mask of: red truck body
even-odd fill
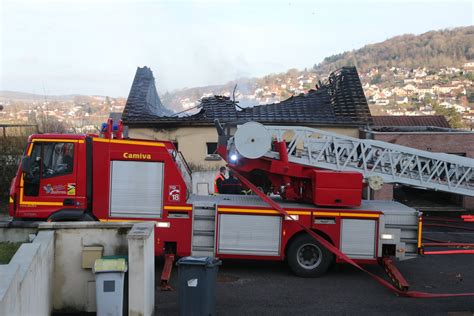
[[[418,231],[418,212],[395,202],[376,203],[360,200],[361,178],[353,173],[343,174],[326,171],[304,170],[305,177],[319,184],[309,199],[327,206],[321,206],[274,198],[293,218],[284,218],[276,211],[255,196],[232,196],[228,195],[206,196],[191,195],[189,169],[171,142],[115,138],[111,136],[54,134],[31,135],[25,153],[26,158],[20,166],[11,186],[9,210],[11,216],[18,219],[58,221],[71,220],[96,220],[105,222],[126,221],[155,221],[155,255],[172,252],[178,256],[197,255],[212,255],[223,258],[270,260],[283,260],[294,253],[293,260],[313,271],[315,260],[311,254],[314,249],[305,249],[304,233],[295,220],[318,233],[360,263],[374,263],[386,254],[403,259],[416,256],[420,242]],[[411,230],[394,225],[388,226],[389,218],[403,217]],[[321,250],[318,255],[324,259],[324,271],[335,258]],[[344,203],[335,206],[331,204],[342,196]],[[392,241],[382,239],[383,232],[393,237]],[[314,275],[321,272],[305,274],[294,270],[298,275]],[[270,165],[264,161],[256,161],[257,164]],[[341,185],[336,179],[345,179]]]

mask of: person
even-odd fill
[[[222,194],[242,194],[242,186],[240,182],[235,176],[234,172],[231,170],[229,170],[229,177],[225,180],[223,181],[222,186]]]
[[[63,167],[63,149],[64,145],[63,143],[59,143],[54,145],[53,150],[51,161],[51,165],[47,167],[50,169],[45,171],[50,175],[61,171]]]
[[[222,188],[222,184],[225,179],[226,179],[225,176],[226,168],[227,167],[223,166],[221,167],[220,167],[219,171],[216,175],[215,179],[214,180],[214,193],[216,194],[223,193],[221,192]]]
[[[72,172],[73,168],[73,159],[70,152],[67,152],[63,158],[63,164],[65,165],[65,169],[64,171],[65,173],[69,173]]]

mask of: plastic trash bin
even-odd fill
[[[106,259],[102,258],[95,261],[93,271],[95,275],[96,285],[96,294],[97,316],[123,316],[124,276],[127,269],[127,264],[125,258],[111,259]]]
[[[178,270],[179,276],[179,301],[180,315],[215,315],[216,287],[218,267],[222,261],[212,257],[190,257],[182,257],[177,263],[179,268]]]

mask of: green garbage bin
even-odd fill
[[[179,303],[180,315],[215,315],[216,288],[218,267],[222,261],[212,257],[195,257],[191,256],[182,258],[177,262],[179,269],[178,268],[179,278]]]
[[[96,297],[97,315],[99,316],[106,315],[123,316],[124,281],[124,276],[127,269],[127,264],[125,258],[111,259],[106,259],[102,258],[96,260],[94,266],[93,271],[95,275],[96,285]]]

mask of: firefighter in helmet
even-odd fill
[[[215,179],[214,180],[214,193],[217,194],[222,193],[222,184],[225,179],[226,168],[227,167],[223,166],[221,167],[220,167],[219,171],[216,175]]]
[[[233,171],[229,170],[228,174],[228,178],[222,182],[222,193],[220,190],[220,193],[227,194],[243,194],[243,190],[242,185],[238,179],[236,177]]]

